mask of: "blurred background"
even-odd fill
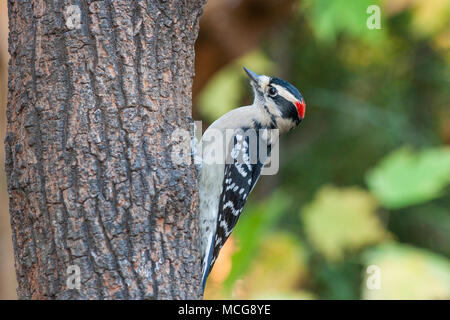
[[[223,249],[207,283],[205,299],[450,299],[450,0],[390,0],[209,0],[200,24],[200,32],[196,50],[196,74],[193,96],[194,119],[203,121],[203,128],[232,108],[252,103],[251,91],[241,66],[246,66],[257,73],[276,75],[294,84],[304,96],[307,106],[306,118],[300,127],[282,137],[280,148],[280,169],[278,175],[262,177],[254,190],[234,232]],[[15,277],[4,169],[2,170],[0,196],[0,299],[15,298]],[[7,23],[6,0],[0,0],[0,91],[1,119],[0,141],[4,140],[7,91]],[[368,29],[376,12],[367,10],[373,4],[380,8],[380,29]],[[4,150],[1,146],[0,151],[2,168],[4,161]]]

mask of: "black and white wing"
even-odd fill
[[[204,281],[206,279],[219,254],[220,250],[233,230],[239,218],[245,204],[248,196],[254,187],[260,175],[266,160],[270,153],[271,146],[257,135],[255,140],[252,136],[236,133],[231,140],[232,144],[231,150],[224,167],[224,173],[223,188],[220,197],[218,212],[216,229],[208,257],[209,265],[204,273]],[[259,151],[263,143],[266,148],[266,152],[262,152],[265,156],[259,156]]]

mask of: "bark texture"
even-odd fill
[[[191,113],[191,93],[194,70],[194,43],[197,36],[199,19],[206,1],[44,0],[9,0],[9,92],[7,114],[6,165],[19,299],[153,299],[200,298],[200,259],[198,249],[197,210],[198,201],[196,175],[193,164],[177,164],[171,161],[171,152],[174,146],[170,136],[175,129],[188,129]],[[68,266],[80,267],[81,284],[79,289],[68,288]]]

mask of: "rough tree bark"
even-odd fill
[[[200,259],[198,249],[197,210],[198,199],[195,168],[192,164],[175,164],[171,158],[172,146],[171,133],[178,128],[189,130],[192,82],[194,73],[194,43],[197,37],[199,19],[206,1],[46,0],[9,0],[10,55],[6,147],[6,166],[19,298],[26,299],[114,299],[143,299],[200,298]],[[76,270],[68,266],[80,267],[81,283],[79,289],[70,289],[67,280]]]

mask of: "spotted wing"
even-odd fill
[[[216,232],[213,241],[214,245],[212,249],[209,269],[211,269],[219,254],[219,252],[233,230],[240,216],[249,194],[255,186],[268,155],[270,154],[270,147],[265,140],[260,139],[258,135],[254,140],[251,136],[240,134],[236,134],[232,140],[232,148],[224,168],[224,175],[223,188],[220,197],[217,224]],[[265,155],[261,157],[259,156],[262,143],[265,143],[266,151]]]

